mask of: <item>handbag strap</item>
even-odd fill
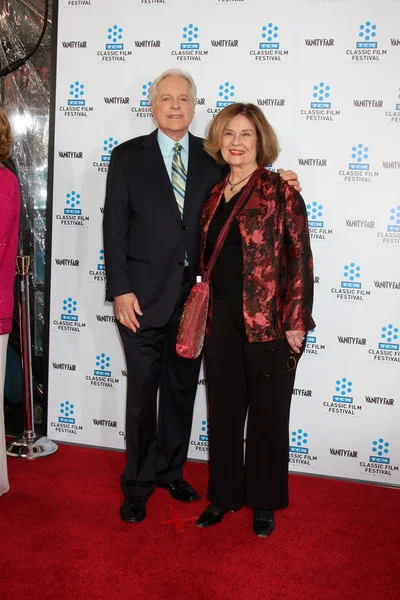
[[[218,237],[210,258],[203,277],[203,282],[210,282],[211,274],[219,255],[229,231],[231,224],[237,215],[247,202],[249,199],[252,193],[256,183],[265,169],[263,167],[259,167],[253,174],[246,185],[244,186],[238,199],[232,211],[221,230]]]

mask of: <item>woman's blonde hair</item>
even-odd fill
[[[255,127],[257,135],[257,162],[259,166],[265,167],[273,163],[276,159],[279,153],[279,148],[277,136],[273,128],[269,123],[261,109],[255,105],[250,103],[235,103],[226,107],[216,115],[208,127],[204,147],[208,154],[220,164],[225,165],[227,164],[223,158],[221,152],[222,137],[229,121],[234,117],[238,115],[244,115],[252,122]]]
[[[11,131],[11,127],[9,122],[3,109],[0,106],[0,162],[4,162],[9,157],[12,144],[13,144],[13,139]]]

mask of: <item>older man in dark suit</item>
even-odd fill
[[[178,327],[184,303],[198,273],[199,251],[199,224],[201,208],[211,189],[224,175],[222,169],[203,149],[203,140],[187,132],[195,111],[196,87],[190,75],[180,70],[169,70],[160,75],[153,83],[149,91],[149,98],[158,129],[148,135],[132,139],[116,147],[112,153],[108,175],[103,227],[108,300],[114,300],[114,308],[126,357],[128,381],[126,419],[127,462],[121,478],[121,486],[125,499],[120,510],[121,519],[128,522],[140,522],[146,517],[146,501],[156,486],[167,488],[174,499],[189,502],[199,499],[199,495],[191,485],[184,480],[182,470],[187,455],[200,362],[183,359],[176,355],[175,346]],[[294,173],[286,172],[282,176],[298,186]],[[161,391],[157,415],[157,388]]]

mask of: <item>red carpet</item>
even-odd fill
[[[157,489],[147,504],[148,518],[140,524],[125,525],[119,518],[120,495],[117,481],[125,459],[121,453],[62,445],[54,456],[30,462],[9,458],[11,491],[0,498],[1,525],[0,599],[33,597],[42,600],[284,600],[398,600],[400,596],[400,518],[398,490],[291,475],[291,507],[276,514],[276,529],[269,539],[257,539],[251,531],[252,512],[246,508],[235,514],[228,513],[221,525],[202,531],[194,525],[194,520],[206,504],[207,467],[203,464],[187,463],[186,476],[204,496],[201,502],[185,505],[172,500],[166,490]]]

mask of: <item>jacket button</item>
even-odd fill
[[[179,261],[178,265],[182,267],[184,266],[184,262],[180,261]]]
[[[182,228],[183,231],[187,231],[187,226],[185,225],[183,225]]]

